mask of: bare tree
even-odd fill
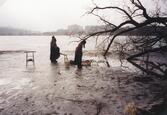
[[[167,31],[167,15],[165,12],[167,9],[161,7],[162,3],[166,4],[166,0],[150,0],[150,5],[154,3],[155,7],[150,10],[144,4],[142,0],[128,0],[129,3],[123,6],[114,6],[110,5],[108,6],[102,7],[94,3],[94,8],[90,11],[88,13],[93,15],[99,18],[106,25],[106,29],[96,32],[88,34],[85,38],[86,39],[91,38],[89,37],[103,35],[105,34],[110,41],[104,53],[104,57],[108,53],[110,48],[117,36],[123,35],[133,31],[138,30],[144,27],[150,27],[154,30],[151,35],[150,33],[145,36],[149,36],[154,35],[151,37],[143,37],[133,38],[131,43],[133,43],[136,47],[137,48],[141,50],[138,50],[143,52],[138,52],[137,54],[131,55],[127,58],[128,60],[129,61],[140,69],[147,73],[150,73],[158,76],[162,76],[159,74],[157,74],[151,71],[147,71],[147,69],[144,69],[138,66],[131,61],[137,57],[147,54],[151,52],[157,52],[161,51],[166,52],[167,50],[167,35],[166,31],[162,31],[164,27]],[[102,12],[107,10],[110,11],[116,11],[120,13],[121,13],[122,17],[124,20],[118,24],[113,23],[102,16],[97,12],[103,11]],[[163,74],[164,75],[166,70],[164,70],[159,66],[162,66],[162,64],[157,64],[149,62],[149,59],[147,59],[147,65],[148,63],[152,65],[152,70],[155,68],[160,70]],[[159,44],[158,48],[157,44]]]

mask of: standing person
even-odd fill
[[[86,48],[85,47],[86,41],[84,40],[80,42],[76,48],[75,53],[74,64],[76,64],[80,70],[82,67],[82,47]]]
[[[52,63],[57,63],[57,60],[60,56],[60,50],[56,43],[56,39],[53,35],[52,38],[50,45],[50,59]]]

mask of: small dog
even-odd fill
[[[74,61],[72,60],[69,61],[67,55],[64,55],[64,61],[65,67],[69,68],[71,64],[72,65],[76,65]],[[82,66],[91,66],[92,60],[85,60],[83,61],[82,62]]]
[[[84,60],[86,61],[82,61],[82,65],[85,66],[91,66],[92,60]]]

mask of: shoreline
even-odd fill
[[[129,103],[134,102],[136,106],[144,110],[153,112],[158,111],[162,107],[165,97],[162,96],[166,91],[165,86],[166,88],[167,81],[163,81],[157,78],[151,77],[144,77],[136,73],[127,72],[123,69],[119,68],[115,68],[97,67],[96,66],[90,67],[83,67],[83,70],[79,71],[75,67],[65,68],[64,64],[60,63],[55,65],[53,64],[49,65],[49,61],[44,62],[39,65],[40,61],[39,59],[35,69],[31,66],[26,69],[24,64],[19,63],[25,60],[19,57],[23,54],[14,55],[14,53],[21,53],[24,51],[21,50],[17,51],[6,51],[2,53],[11,53],[10,57],[7,55],[8,60],[2,61],[6,66],[0,66],[1,71],[0,76],[0,81],[5,81],[0,84],[1,88],[0,89],[1,100],[0,105],[1,105],[0,112],[3,114],[10,114],[11,112],[14,114],[20,113],[35,114],[39,113],[46,114],[52,114],[56,113],[63,114],[69,114],[76,115],[74,114],[88,115],[97,114],[97,111],[100,111],[100,115],[103,115],[117,113],[117,115],[122,115],[125,107]],[[8,66],[8,61],[12,65]],[[40,66],[44,63],[46,66]],[[18,62],[13,61],[15,60],[19,60]]]

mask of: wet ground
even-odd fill
[[[63,62],[63,57],[61,57],[58,64],[51,64],[47,56],[42,56],[42,54],[37,52],[35,55],[35,65],[34,67],[30,61],[27,67],[25,61],[25,54],[21,51],[16,52],[3,52],[0,56],[0,115],[21,115],[19,114],[27,115],[122,115],[125,107],[129,103],[134,102],[136,106],[146,110],[150,109],[154,106],[162,102],[163,100],[161,92],[165,89],[166,85],[166,81],[161,81],[160,85],[160,80],[152,78],[145,79],[144,81],[137,76],[139,75],[127,71],[117,66],[111,65],[111,68],[106,67],[105,65],[101,64],[101,66],[94,65],[90,67],[85,67],[84,66],[82,70],[78,70],[75,66],[71,66],[68,68],[66,68]]]

